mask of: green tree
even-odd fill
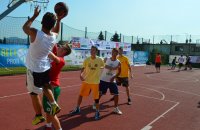
[[[151,53],[150,51],[149,60],[148,62],[151,63],[155,64],[155,59],[156,55],[158,52],[161,54],[162,64],[168,64],[169,62],[169,55],[162,52],[161,51],[160,53],[158,49],[153,49]]]
[[[116,31],[115,33],[110,40],[116,42],[120,42],[120,38],[118,34],[117,33]]]
[[[105,40],[104,37],[103,33],[101,32],[103,31],[101,31],[98,37],[98,40]]]
[[[6,44],[6,37],[3,38],[3,43]]]

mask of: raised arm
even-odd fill
[[[52,29],[52,32],[59,34],[60,30],[60,28],[61,20],[66,16],[64,14],[60,16],[57,15],[57,19],[55,27]]]
[[[50,59],[57,63],[60,63],[60,58],[51,52],[50,52],[48,56]]]
[[[34,41],[36,36],[37,30],[35,28],[31,28],[31,26],[33,22],[37,17],[39,14],[41,10],[40,11],[39,7],[36,7],[34,11],[34,13],[32,17],[26,21],[26,22],[23,26],[23,31],[28,35],[30,35],[31,41],[32,43]]]

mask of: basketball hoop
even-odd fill
[[[36,8],[35,7],[39,6],[39,8],[45,11],[47,8],[49,1],[50,0],[27,0],[25,1],[30,3],[30,11],[32,11]]]
[[[16,4],[18,1],[19,0],[10,0],[7,6],[7,8],[9,8]]]
[[[30,11],[34,10],[35,8],[35,7],[39,6],[39,8],[45,11],[47,8],[49,1],[50,0],[9,0],[9,4],[6,6],[9,8],[13,6],[18,2],[25,3],[23,2],[28,2],[30,5]]]

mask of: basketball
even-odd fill
[[[54,10],[57,15],[60,16],[64,14],[65,18],[68,14],[68,10],[69,10],[67,5],[63,2],[59,2],[54,6]]]

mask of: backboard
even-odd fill
[[[0,11],[0,20],[7,16],[8,14],[20,6],[21,4],[26,3],[26,2],[30,4],[30,11],[35,10],[33,9],[37,6],[40,6],[38,7],[42,10],[46,10],[49,2],[49,0],[8,0],[10,1],[5,0],[4,1],[0,1],[1,8]]]

